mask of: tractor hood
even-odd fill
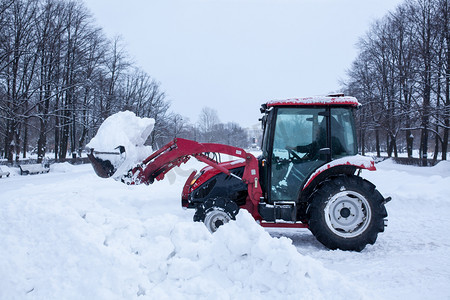
[[[212,166],[207,166],[200,170],[201,171],[197,174],[195,182],[189,182],[193,185],[191,185],[192,190],[194,190],[205,182],[221,172],[216,168],[210,167]],[[239,159],[237,160],[236,160],[225,162],[220,163],[219,165],[229,170],[245,166],[245,160],[243,159]]]

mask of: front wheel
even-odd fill
[[[368,244],[374,244],[377,238],[378,233],[384,231],[384,218],[388,216],[384,204],[384,199],[376,189],[374,185],[358,176],[349,176],[343,175],[326,181],[311,195],[309,211],[310,215],[309,226],[311,231],[320,242],[330,249],[336,249],[360,251]]]
[[[228,199],[222,198],[215,198],[213,199],[209,199],[204,202],[198,206],[194,215],[194,221],[203,222],[209,231],[213,233],[221,226],[227,223],[231,220],[235,220],[235,218],[239,210],[239,208],[236,203]]]

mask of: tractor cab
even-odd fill
[[[353,114],[353,109],[359,105],[356,98],[340,96],[314,97],[271,101],[262,105],[261,111],[265,114],[261,120],[264,132],[262,144],[262,155],[260,159],[260,176],[262,188],[266,202],[271,204],[281,201],[291,201],[298,202],[308,180],[317,169],[329,162],[336,159],[357,154],[357,145]]]

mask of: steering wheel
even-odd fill
[[[289,156],[291,156],[296,159],[301,160],[303,159],[294,151],[288,147],[284,148],[288,151]]]

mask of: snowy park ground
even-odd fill
[[[315,240],[308,230],[294,229],[286,230],[262,229],[244,212],[239,214],[237,220],[222,227],[212,236],[202,224],[192,222],[193,211],[182,209],[180,205],[181,190],[190,168],[198,168],[199,163],[193,161],[168,173],[165,180],[149,186],[127,186],[111,179],[97,178],[90,165],[73,166],[68,164],[53,164],[49,175],[18,176],[18,169],[10,168],[11,176],[0,180],[0,299],[284,299],[450,299],[450,162],[441,162],[437,166],[425,168],[397,165],[388,160],[377,165],[378,172],[363,172],[363,176],[373,182],[384,196],[390,196],[394,199],[387,204],[389,224],[373,246],[369,245],[361,253],[328,250]]]

